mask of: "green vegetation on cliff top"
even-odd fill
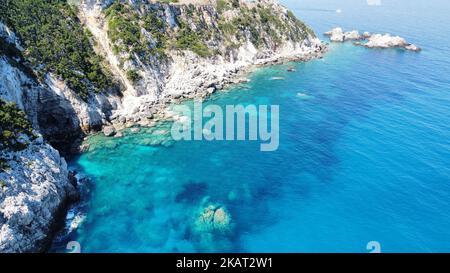
[[[136,55],[146,63],[152,62],[154,56],[159,59],[166,57],[166,50],[169,48],[173,49],[190,50],[203,57],[211,56],[211,53],[206,45],[202,41],[204,37],[202,35],[191,30],[183,21],[179,20],[179,29],[175,34],[167,32],[167,26],[163,19],[164,13],[157,9],[152,9],[140,14],[128,5],[119,1],[114,1],[104,12],[107,18],[108,28],[108,35],[112,42],[114,52],[117,54],[125,52],[131,55]],[[152,36],[149,41],[147,35]]]
[[[250,7],[235,0],[217,0],[217,14],[212,16],[217,16],[217,22],[206,22],[204,15],[211,11],[204,7],[191,4],[179,7],[182,12],[175,15],[174,21],[177,27],[170,26],[166,21],[166,12],[162,6],[141,3],[139,9],[117,0],[104,10],[108,26],[108,35],[113,45],[114,52],[119,56],[122,64],[137,57],[146,64],[153,64],[166,58],[168,50],[189,50],[202,57],[209,57],[216,54],[223,54],[242,45],[248,38],[256,46],[278,47],[286,37],[297,42],[314,33],[290,12],[283,16],[260,4]],[[92,92],[102,92],[113,85],[113,78],[104,66],[102,58],[94,52],[92,36],[88,30],[83,28],[77,16],[77,8],[62,0],[1,0],[0,5],[0,21],[9,26],[19,36],[22,46],[26,49],[21,54],[36,72],[41,80],[49,71],[66,81],[69,87],[86,100]],[[134,82],[140,79],[139,73],[131,67],[126,73],[127,77]],[[231,17],[224,14],[230,10],[238,11]],[[165,3],[173,3],[177,1],[161,1]]]
[[[82,27],[76,15],[76,8],[68,4],[63,0],[1,0],[0,5],[0,20],[12,29],[19,37],[22,45],[25,49],[23,55],[36,71],[41,78],[48,72],[53,73],[65,80],[69,87],[86,100],[91,92],[100,92],[111,86],[112,80],[107,71],[102,65],[102,58],[95,54],[90,39],[90,33]]]
[[[224,45],[226,49],[237,48],[249,39],[257,47],[265,46],[270,47],[279,47],[285,39],[289,39],[295,42],[300,42],[309,35],[314,36],[313,32],[291,12],[283,15],[262,4],[252,5],[243,4],[236,0],[218,0],[216,6],[217,15],[206,6],[189,4],[178,6],[179,12],[174,12],[174,18],[170,18],[176,24],[169,26],[166,12],[163,6],[141,3],[139,7],[132,7],[127,3],[116,0],[104,11],[106,16],[109,28],[109,36],[112,42],[115,53],[123,57],[122,53],[128,53],[131,60],[136,56],[145,63],[151,63],[153,55],[160,59],[166,57],[167,50],[189,50],[202,57],[209,57],[219,53],[220,45]],[[217,18],[216,23],[204,17],[209,13],[212,18]],[[174,1],[157,1],[167,3]],[[231,16],[227,11],[233,11]]]

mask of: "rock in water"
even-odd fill
[[[404,38],[397,36],[392,36],[389,34],[376,34],[372,35],[368,32],[364,32],[361,36],[357,30],[345,32],[339,26],[329,31],[324,34],[330,37],[331,42],[342,42],[350,40],[355,40],[354,45],[360,46],[364,46],[368,48],[402,48],[408,50],[417,52],[421,50],[420,48],[413,44],[408,43]],[[367,42],[363,43],[356,40],[367,40]]]
[[[207,206],[202,206],[195,216],[196,217],[192,227],[192,231],[193,239],[200,250],[204,252],[230,252],[233,248],[231,237],[233,236],[233,229],[234,225],[232,222],[231,216],[224,206],[206,202]]]
[[[407,46],[404,48],[411,51],[419,52],[417,51],[422,51],[420,50],[422,49],[413,44],[411,44]]]
[[[385,34],[383,35],[379,34],[375,34],[370,37],[368,41],[364,46],[368,47],[369,48],[379,48],[400,47],[405,47],[408,45],[405,39],[402,38],[398,36],[392,36],[389,34]]]
[[[380,35],[382,34],[376,34],[371,36],[366,44],[362,44],[366,47],[371,48],[403,48],[407,50],[413,51],[417,51],[416,52],[421,50],[420,48],[413,44],[408,43],[404,38],[397,36],[392,36],[389,34]]]
[[[333,29],[332,30],[325,33],[325,35],[330,36],[330,40],[333,42],[343,42],[344,40],[344,34],[342,28],[338,27]]]
[[[352,30],[354,31],[345,32],[344,36],[344,40],[360,40],[361,38],[361,37],[358,31],[356,30]]]
[[[229,222],[229,218],[227,214],[223,208],[220,208],[216,210],[214,214],[214,226],[216,227],[220,227],[227,226]]]
[[[138,127],[134,127],[130,129],[131,134],[132,133],[136,133],[140,132],[140,128]]]
[[[114,127],[112,126],[105,126],[103,129],[103,133],[106,137],[110,137],[115,135],[116,133],[116,131]]]
[[[224,207],[220,206],[213,205],[212,204],[204,208],[200,214],[197,220],[195,225],[195,229],[200,232],[225,232],[230,230],[230,224],[231,218],[229,214]]]
[[[325,35],[330,36],[330,40],[333,42],[342,42],[350,40],[358,40],[362,39],[362,38],[357,30],[356,30],[345,32],[340,27],[336,27],[330,31],[326,32]]]

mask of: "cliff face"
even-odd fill
[[[10,150],[0,144],[0,217],[0,253],[7,252],[28,252],[43,251],[48,245],[57,217],[69,200],[76,198],[77,192],[69,180],[66,162],[55,149],[48,144],[40,136],[35,139],[27,139],[27,147],[22,150]],[[5,25],[0,22],[0,99],[15,103],[19,109],[25,111],[36,133],[40,131],[46,134],[61,133],[65,129],[64,138],[73,135],[78,135],[80,129],[78,116],[73,110],[70,101],[64,99],[53,91],[49,86],[39,83],[33,70],[25,64],[21,55],[22,47],[16,35]],[[4,124],[0,121],[0,133],[4,133],[6,129]]]
[[[200,96],[221,88],[226,84],[232,82],[236,72],[251,65],[267,62],[285,57],[307,57],[319,52],[321,45],[314,33],[286,9],[272,0],[250,1],[182,1],[178,4],[159,3],[155,1],[119,1],[85,0],[79,7],[79,16],[84,25],[90,30],[97,42],[96,51],[105,57],[114,74],[123,83],[124,89],[122,102],[114,112],[113,119],[124,121],[144,121],[153,105],[174,98]],[[202,4],[188,4],[193,2],[201,2]]]
[[[54,148],[44,142],[43,138],[40,136],[33,140],[27,138],[26,142],[29,143],[25,149],[15,151],[6,149],[1,144],[0,161],[5,161],[7,166],[0,166],[0,252],[30,252],[44,250],[49,241],[52,228],[56,220],[56,216],[70,199],[76,197],[76,191],[73,185],[69,182],[66,162]],[[55,105],[48,109],[42,104],[41,95],[50,94],[49,90],[38,84],[29,70],[14,59],[1,54],[0,59],[0,99],[15,103],[18,107],[26,112],[37,133],[40,127],[40,123],[43,116],[50,117],[50,112],[60,106]],[[76,115],[61,109],[59,119],[76,120]],[[77,131],[78,123],[65,127]],[[0,126],[0,133],[4,133],[5,128],[3,122]],[[49,129],[52,124],[45,124],[45,130]]]
[[[73,142],[89,132],[99,130],[107,124],[123,126],[127,123],[149,124],[153,115],[165,107],[166,103],[182,98],[204,97],[235,81],[238,72],[252,65],[268,63],[281,59],[307,59],[320,56],[324,47],[311,31],[290,12],[272,0],[247,1],[199,0],[181,0],[172,4],[143,0],[81,0],[76,7],[70,7],[65,0],[42,1],[18,0],[0,3],[0,99],[13,102],[26,113],[36,132],[44,136],[30,142],[26,149],[19,151],[0,151],[0,159],[6,159],[10,169],[0,171],[0,252],[41,251],[48,238],[57,213],[76,192],[69,180],[66,163],[57,150],[66,151]],[[52,17],[30,25],[28,16],[34,12],[44,15],[52,12]],[[32,33],[41,33],[50,44],[40,43]]]
[[[63,151],[67,151],[68,146],[85,132],[101,128],[102,124],[107,123],[107,116],[111,114],[111,110],[120,99],[114,92],[93,94],[86,101],[69,88],[63,80],[51,73],[47,74],[44,79],[38,79],[36,71],[26,61],[23,55],[23,50],[19,40],[12,30],[0,22],[0,99],[16,103],[18,107],[26,112],[35,129],[43,134],[45,138],[51,142],[53,146]]]
[[[4,155],[8,160],[9,169],[0,173],[0,252],[32,252],[45,250],[49,242],[51,232],[57,216],[71,198],[76,198],[77,193],[74,187],[69,181],[66,163],[56,150],[49,145],[44,143],[42,136],[32,142],[26,149],[18,152],[11,152]]]

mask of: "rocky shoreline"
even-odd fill
[[[102,133],[108,137],[121,137],[120,131],[133,127],[152,127],[161,121],[168,121],[174,119],[173,113],[169,110],[169,105],[173,104],[177,104],[187,100],[200,99],[204,100],[209,98],[214,93],[228,88],[233,85],[248,82],[247,75],[256,69],[267,66],[289,63],[290,62],[305,62],[314,59],[321,59],[328,50],[328,46],[322,43],[306,54],[293,55],[291,56],[276,56],[271,58],[260,60],[254,64],[239,68],[229,73],[220,81],[212,84],[206,88],[199,89],[194,93],[188,93],[181,95],[170,95],[156,102],[145,102],[140,105],[140,109],[137,115],[132,119],[128,119],[123,116],[112,116],[110,124],[105,124],[102,128]],[[88,147],[78,142],[79,145],[72,150],[75,154],[84,152]],[[89,138],[88,134],[84,139]]]

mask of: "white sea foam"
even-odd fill
[[[311,96],[305,93],[299,92],[298,92],[296,96],[299,98],[304,100],[312,98],[311,97]]]

